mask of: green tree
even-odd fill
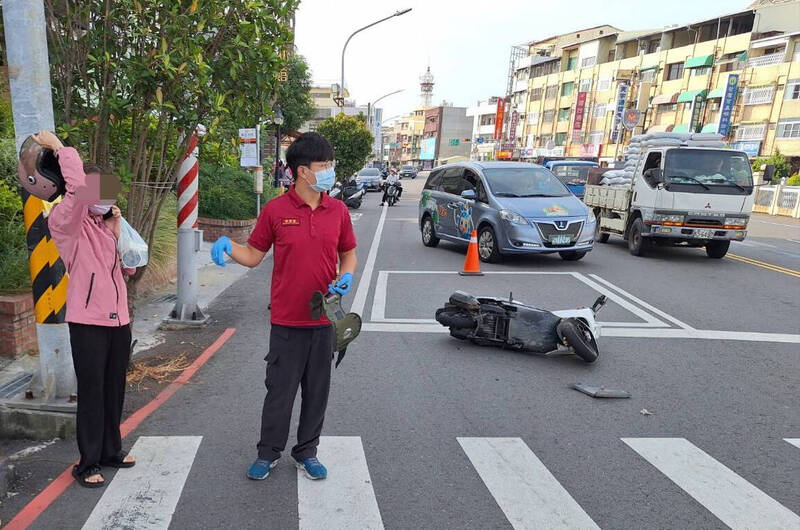
[[[756,159],[753,164],[753,169],[759,171],[763,171],[765,165],[775,165],[775,171],[772,182],[779,183],[781,178],[789,176],[791,169],[791,165],[784,155],[783,155],[776,149],[775,153],[769,157],[761,157]]]
[[[299,0],[250,0],[235,2],[224,0],[177,0],[169,2],[158,0],[45,0],[56,115],[59,132],[66,141],[81,150],[86,158],[114,168],[130,176],[131,187],[127,202],[126,218],[151,245],[161,209],[174,186],[177,169],[189,139],[183,131],[191,132],[199,122],[208,127],[208,138],[214,138],[220,128],[232,128],[234,124],[252,123],[270,116],[279,83],[276,77],[287,61],[282,58],[292,39],[290,22]],[[134,281],[141,278],[141,268]]]
[[[343,111],[335,116],[327,118],[319,124],[317,131],[328,139],[333,146],[335,155],[337,178],[341,180],[347,178],[363,167],[372,151],[373,135],[366,129],[366,120],[362,113],[357,116],[348,116]]]
[[[310,70],[304,57],[300,55],[292,55],[287,66],[288,74],[288,82],[281,83],[278,93],[278,101],[284,117],[284,122],[280,129],[287,131],[297,130],[316,113],[316,108],[310,95],[310,91],[312,83]]]

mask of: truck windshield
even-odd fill
[[[719,150],[687,149],[670,149],[666,155],[664,175],[667,183],[694,185],[701,189],[707,189],[711,187],[731,187],[739,189],[744,193],[751,193],[753,184],[750,164],[746,154],[738,152]]]
[[[555,165],[551,170],[554,175],[563,183],[567,185],[582,185],[586,184],[589,170],[594,166],[584,165]]]
[[[516,167],[514,168],[492,168],[484,169],[484,175],[491,191],[496,197],[558,197],[572,195],[549,171],[541,168]]]

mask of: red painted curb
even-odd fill
[[[120,427],[122,439],[134,430],[151,414],[156,410],[178,391],[224,344],[235,332],[235,328],[228,328],[189,366],[166,388],[159,393],[156,397],[125,420]],[[27,528],[75,481],[71,475],[72,466],[70,466],[33,499],[5,526],[3,530],[22,530]]]

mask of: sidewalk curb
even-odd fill
[[[16,478],[15,466],[10,462],[8,458],[2,458],[0,461],[0,502],[6,498],[7,494]]]
[[[0,439],[22,439],[45,440],[56,438],[71,439],[75,438],[76,418],[75,414],[12,408],[0,404]]]

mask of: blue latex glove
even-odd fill
[[[345,273],[339,280],[329,286],[329,293],[334,294],[345,295],[350,291],[353,280],[353,275],[350,273]]]
[[[212,260],[219,266],[226,266],[225,257],[226,252],[229,256],[232,252],[232,246],[229,237],[225,236],[221,236],[212,246],[211,253]]]

